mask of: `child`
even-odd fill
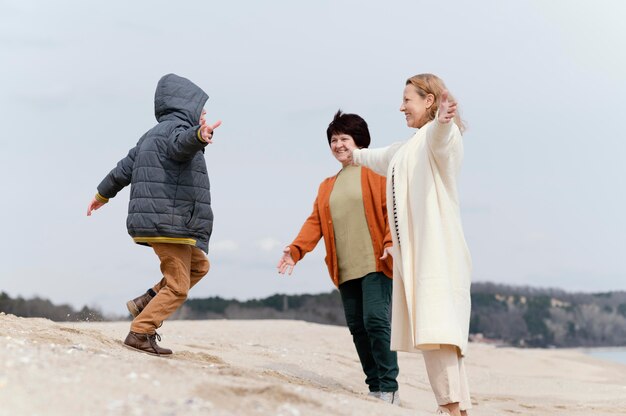
[[[208,242],[212,231],[213,215],[211,207],[210,187],[204,155],[204,148],[212,142],[213,132],[222,122],[207,126],[203,108],[208,98],[207,94],[188,79],[169,73],[159,80],[155,94],[155,115],[159,123],[143,135],[135,146],[102,181],[97,188],[97,193],[88,206],[87,216],[105,204],[127,185],[131,183],[131,188],[127,228],[136,243],[152,247],[160,260],[163,279],[145,294],[127,303],[127,307],[134,317],[129,333],[124,342],[126,346],[146,353],[161,356],[170,356],[173,352],[156,344],[156,340],[162,340],[155,330],[185,301],[188,291],[209,271],[209,262],[203,251],[208,253]]]

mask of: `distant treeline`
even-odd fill
[[[556,289],[540,289],[528,287],[518,287],[487,283],[475,283],[472,287],[472,310],[470,328],[471,334],[480,334],[486,338],[498,340],[510,345],[539,347],[626,346],[626,291],[588,294],[584,293],[570,293]]]
[[[570,293],[556,289],[543,289],[487,283],[474,283],[472,287],[472,311],[469,331],[474,339],[481,339],[509,345],[539,347],[626,346],[626,292],[587,293]],[[329,293],[313,295],[274,295],[263,299],[243,301],[215,297],[200,299],[190,299],[174,314],[173,319],[293,319],[325,324],[346,325],[339,292],[335,290]],[[103,320],[102,313],[85,307],[77,312],[67,305],[56,306],[46,300],[37,298],[26,300],[20,298],[12,299],[4,293],[0,293],[0,311],[21,316],[45,317],[56,321],[79,320]]]
[[[101,321],[105,320],[100,311],[91,309],[86,306],[79,311],[74,310],[70,305],[65,304],[59,305],[55,305],[48,300],[37,297],[26,300],[20,297],[13,299],[4,292],[0,292],[0,311],[5,313],[23,317],[40,317],[49,319],[55,321]]]
[[[292,319],[332,325],[346,325],[340,294],[336,289],[331,292],[313,295],[288,295],[278,294],[262,299],[255,299],[241,302],[236,300],[229,300],[218,297],[214,297],[202,299],[189,299],[184,304],[174,315],[174,319]]]
[[[626,292],[615,292],[588,294],[582,293],[569,293],[562,290],[512,286],[489,283],[473,283],[472,288],[472,308],[470,331],[473,339],[481,339],[509,345],[537,347],[626,346]],[[189,299],[175,315],[179,319],[296,319],[325,324],[346,325],[339,291],[333,291],[325,294],[313,295],[274,295],[264,299],[242,302],[215,297],[203,299]]]

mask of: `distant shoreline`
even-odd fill
[[[626,346],[622,347],[598,347],[579,349],[580,351],[589,356],[604,361],[626,365]]]

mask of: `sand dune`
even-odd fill
[[[403,407],[394,407],[368,397],[356,354],[347,329],[295,321],[256,320],[252,321],[168,321],[161,330],[162,345],[175,351],[174,358],[162,359],[123,348],[121,341],[128,331],[128,322],[100,323],[54,323],[45,319],[23,318],[0,314],[0,415],[335,415],[431,415],[436,407],[425,373],[421,355],[400,354],[400,390]],[[626,415],[626,366],[596,360],[576,351],[554,350],[521,350],[472,343],[467,362],[474,403],[473,415]]]

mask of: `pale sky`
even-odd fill
[[[153,96],[158,79],[170,71],[189,78],[209,93],[208,119],[224,121],[206,152],[215,218],[209,256],[213,267],[189,297],[261,298],[277,293],[320,293],[333,289],[324,264],[323,242],[298,265],[291,277],[279,277],[275,267],[284,246],[293,240],[310,211],[320,182],[341,168],[330,153],[324,132],[337,108],[364,116],[370,127],[373,148],[408,139],[413,133],[398,110],[406,78],[427,71],[441,76],[457,99],[468,126],[460,185],[463,222],[474,265],[473,280],[587,291],[626,290],[626,141],[622,123],[626,90],[626,3],[619,1],[475,1],[469,2],[371,1],[117,1],[109,2],[0,0],[0,111],[3,131],[0,142],[1,217],[2,221],[0,289],[14,296],[41,296],[58,303],[95,306],[107,313],[123,314],[125,301],[142,293],[160,277],[158,259],[151,249],[133,244],[125,228],[128,188],[88,219],[84,213],[101,180],[154,123]]]

